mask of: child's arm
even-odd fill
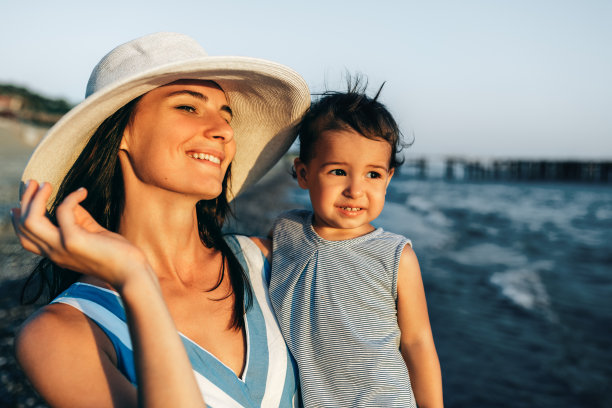
[[[257,245],[269,262],[271,262],[272,248],[272,244],[271,237],[267,238],[257,237],[250,237],[253,242]]]
[[[411,383],[417,404],[420,408],[427,407],[443,407],[441,371],[429,320],[425,295],[420,269],[417,258],[410,246],[405,246],[400,261],[397,285],[397,304],[398,322],[401,332],[400,349],[409,371]]]

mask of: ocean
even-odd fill
[[[608,389],[612,381],[612,184],[528,183],[446,181],[440,178],[420,179],[406,172],[395,176],[389,187],[385,209],[374,224],[410,238],[420,262],[433,332],[442,368],[446,407],[610,407]],[[31,268],[12,231],[7,210],[15,205],[19,177],[32,148],[19,143],[0,126],[0,293],[0,406],[45,406],[30,388],[15,362],[12,350],[14,330],[35,309],[17,305],[21,280]],[[251,234],[265,234],[274,216],[284,209],[309,206],[307,192],[298,188],[281,165],[271,176],[238,199],[236,231]]]
[[[609,386],[612,380],[612,184],[551,184],[448,181],[438,178],[423,180],[399,174],[389,185],[385,209],[375,224],[387,230],[405,235],[411,239],[420,262],[432,328],[442,368],[445,406],[453,407],[610,407]],[[309,201],[305,191],[296,189],[291,192],[293,201],[307,207]]]

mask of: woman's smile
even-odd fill
[[[212,163],[216,165],[220,165],[224,158],[221,153],[209,153],[193,151],[190,151],[186,153],[188,157],[202,161],[206,161]]]
[[[144,185],[191,196],[199,200],[215,197],[221,193],[223,181],[228,168],[235,154],[235,142],[231,125],[232,113],[224,92],[217,84],[209,81],[178,81],[148,92],[139,102],[135,110],[132,121],[126,129],[122,143],[122,149],[128,153],[130,167],[139,182]]]

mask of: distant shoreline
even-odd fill
[[[24,152],[31,152],[40,141],[49,128],[50,127],[41,126],[24,122],[18,120],[5,118],[0,117],[0,147],[3,151],[7,148]]]

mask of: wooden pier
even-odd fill
[[[516,159],[495,159],[483,160],[458,157],[446,157],[444,161],[441,177],[449,180],[490,181],[544,181],[612,183],[612,161],[564,160],[538,160]],[[402,167],[401,173],[417,178],[426,178],[431,176],[429,160],[422,158],[407,160]]]

